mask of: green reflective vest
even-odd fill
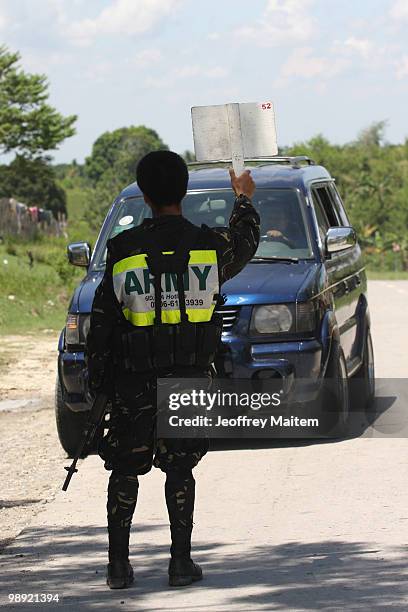
[[[146,254],[139,254],[118,261],[113,267],[113,283],[115,294],[121,306],[123,314],[128,321],[135,326],[149,326],[154,324],[155,316],[155,303],[154,278],[149,271],[146,261]],[[190,250],[188,266],[183,276],[186,310],[190,323],[209,322],[213,313],[219,288],[217,255],[215,250]],[[176,324],[181,322],[176,274],[170,272],[166,272],[161,275],[161,299],[162,323]],[[163,255],[169,255],[173,252],[163,252]]]

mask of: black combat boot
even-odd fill
[[[107,567],[107,585],[112,589],[121,589],[126,588],[133,583],[134,578],[133,573],[133,569],[129,561],[129,542],[130,528],[114,527],[108,527],[109,541],[109,563]]]
[[[172,543],[170,551],[171,557],[168,570],[169,576],[169,585],[175,587],[180,587],[189,585],[196,581],[201,580],[203,576],[201,568],[199,565],[193,562],[190,556],[191,550],[191,538],[192,526],[185,528],[175,527],[170,526],[171,532]]]

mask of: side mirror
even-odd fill
[[[67,246],[67,251],[68,261],[73,265],[83,267],[88,267],[90,262],[91,256],[91,248],[89,244],[90,243],[82,242],[72,243]]]
[[[330,227],[327,232],[325,242],[326,253],[330,254],[345,250],[351,248],[355,246],[357,241],[355,230],[351,227]]]

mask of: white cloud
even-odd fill
[[[408,20],[408,4],[407,0],[396,0],[391,7],[390,11],[390,15],[392,19],[399,21],[400,20]]]
[[[103,83],[107,82],[109,77],[111,76],[115,69],[115,64],[109,61],[103,61],[96,63],[92,63],[88,65],[84,73],[84,77],[92,81],[92,82]]]
[[[5,0],[0,0],[0,30],[2,30],[8,28],[13,25],[12,20],[9,18],[11,17],[10,12],[10,4],[7,5],[7,1]]]
[[[199,65],[187,65],[181,67],[174,70],[171,75],[173,79],[182,79],[194,77],[199,75],[202,70]]]
[[[239,27],[234,33],[239,37],[249,39],[259,46],[271,47],[286,44],[291,44],[295,42],[303,42],[309,40],[315,32],[315,21],[311,15],[311,7],[315,2],[315,0],[268,0],[263,16],[252,25]]]
[[[2,7],[0,4],[0,30],[4,28],[7,24],[7,20],[5,15],[2,11]]]
[[[396,77],[400,80],[405,78],[408,77],[408,55],[406,55],[402,57],[396,63]]]
[[[162,76],[154,77],[148,77],[145,82],[146,87],[157,88],[164,88],[171,87],[175,82],[190,79],[194,79],[199,78],[211,80],[224,78],[228,75],[228,71],[224,68],[219,66],[205,67],[195,64],[190,64],[174,69]]]
[[[281,76],[285,78],[294,77],[312,78],[322,74],[327,70],[328,66],[327,60],[321,57],[313,56],[311,47],[300,47],[295,49],[284,64],[281,71]]]
[[[336,75],[344,69],[347,65],[346,60],[339,58],[339,59],[314,55],[312,47],[299,47],[294,50],[284,64],[281,70],[280,79],[285,81],[292,78],[297,77],[307,79],[319,77],[330,78]]]
[[[153,49],[146,49],[142,50],[135,54],[133,58],[133,62],[136,66],[145,67],[149,66],[158,62],[162,59],[162,53],[157,49],[151,48]]]
[[[113,0],[110,5],[105,8],[93,19],[88,18],[83,20],[71,23],[68,29],[68,35],[74,43],[85,46],[91,44],[94,39],[99,36],[108,34],[127,35],[133,35],[140,34],[147,31],[155,25],[160,20],[168,15],[181,4],[182,0]]]
[[[199,76],[211,79],[214,78],[216,79],[225,77],[228,73],[226,69],[220,66],[215,66],[206,68],[196,64],[194,65],[187,65],[183,67],[175,69],[172,73],[171,76],[172,79],[183,79],[195,77]]]
[[[378,73],[382,70],[391,70],[395,63],[395,58],[401,56],[401,45],[397,42],[392,42],[376,39],[372,40],[352,36],[344,40],[335,40],[330,49],[331,54],[335,57],[344,59],[353,62],[353,66],[364,70],[365,74],[370,73]]]
[[[205,71],[205,75],[209,78],[223,78],[227,76],[229,71],[225,68],[220,66],[216,66]]]
[[[366,39],[361,39],[354,37],[350,37],[344,41],[345,48],[360,55],[362,58],[367,59],[372,54],[373,48],[373,44],[370,40]]]

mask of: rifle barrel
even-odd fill
[[[63,492],[67,490],[72,477],[78,470],[76,466],[78,459],[82,456],[84,451],[92,441],[96,431],[104,416],[108,399],[107,395],[104,393],[100,393],[94,400],[87,423],[85,427],[83,437],[79,448],[70,466],[64,467],[68,472],[62,487]]]

